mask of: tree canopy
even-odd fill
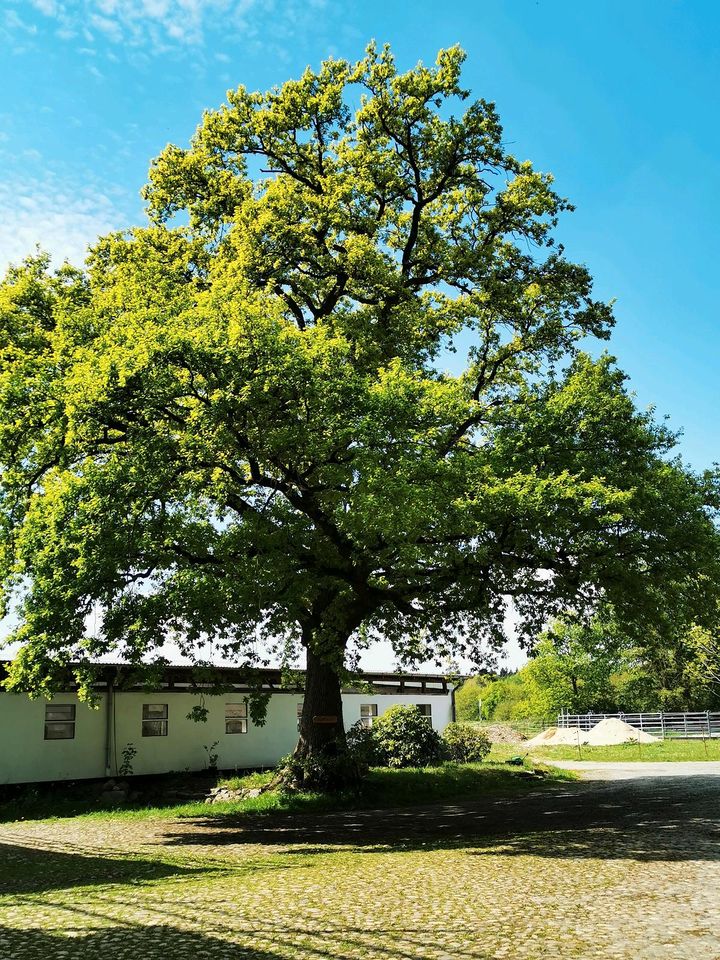
[[[475,655],[502,644],[506,605],[511,597],[529,636],[558,611],[612,603],[620,621],[648,625],[667,605],[704,607],[707,592],[696,576],[716,555],[717,478],[695,476],[667,455],[675,439],[647,412],[639,412],[612,357],[582,352],[587,338],[607,339],[613,322],[611,307],[593,298],[590,271],[569,261],[553,236],[559,215],[572,207],[554,190],[552,177],[508,153],[494,104],[472,99],[461,83],[462,50],[441,50],[435,65],[399,72],[390,50],[371,47],[357,64],[334,59],[266,93],[231,90],[222,108],[205,114],[187,150],[170,144],[152,164],[146,190],[149,224],[97,240],[84,268],[52,271],[42,255],[10,270],[0,290],[0,467],[1,577],[6,597],[20,596],[20,652],[9,681],[16,690],[50,688],[58,665],[114,650],[133,662],[149,656],[171,636],[192,656],[206,640],[243,663],[257,658],[257,633],[306,650],[308,673],[301,741],[316,750],[342,738],[339,690],[351,637],[360,646],[387,637],[401,659]],[[313,727],[314,712],[339,716],[337,726]]]
[[[654,628],[643,638],[633,638],[614,621],[608,610],[586,622],[563,618],[556,619],[541,635],[527,664],[515,673],[505,676],[477,676],[466,681],[456,693],[458,716],[464,719],[482,719],[504,721],[551,720],[563,710],[575,713],[714,710],[720,708],[720,644],[717,630],[687,624],[676,632]]]

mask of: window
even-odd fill
[[[302,701],[297,704],[296,710],[297,730],[300,731],[300,725],[302,716],[303,708],[303,703]]]
[[[48,704],[45,708],[45,715],[44,740],[75,739],[76,704]]]
[[[168,704],[143,704],[142,721],[142,737],[156,737],[168,735]]]
[[[376,704],[361,704],[360,710],[361,718],[360,722],[363,727],[368,728],[372,726],[373,721],[378,715],[378,708]]]
[[[432,713],[431,704],[428,703],[424,704],[416,704],[422,715],[432,722]]]
[[[247,705],[244,701],[243,703],[227,703],[225,706],[225,730],[226,734],[244,734],[248,733]]]

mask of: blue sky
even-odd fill
[[[139,194],[150,160],[169,141],[185,144],[205,109],[220,105],[229,87],[267,88],[332,55],[357,59],[369,39],[391,43],[402,67],[434,59],[438,48],[460,42],[468,52],[465,81],[475,94],[496,102],[514,153],[555,174],[558,187],[578,208],[564,219],[558,232],[573,258],[590,265],[600,296],[617,298],[617,327],[611,348],[630,377],[641,405],[653,404],[685,433],[679,449],[692,465],[701,469],[720,459],[717,226],[720,221],[720,5],[710,0],[501,0],[338,3],[325,0],[0,0],[0,90],[0,265],[25,255],[37,241],[58,256],[81,260],[84,245],[100,233],[143,219]]]
[[[720,4],[698,0],[501,0],[338,3],[325,0],[0,0],[0,38],[4,51],[0,73],[0,263],[18,259],[38,241],[57,254],[79,260],[84,244],[99,233],[142,219],[139,195],[150,160],[169,141],[185,144],[205,108],[218,106],[231,85],[267,88],[332,55],[358,58],[369,38],[391,43],[402,66],[433,59],[438,48],[459,42],[467,49],[466,82],[475,94],[496,101],[515,154],[555,174],[559,190],[578,205],[559,228],[571,256],[590,265],[602,297],[616,297],[618,324],[612,346],[644,406],[653,403],[675,428],[683,427],[682,455],[700,469],[720,458],[716,276],[716,233],[720,215]]]

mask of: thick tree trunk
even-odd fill
[[[322,660],[311,648],[307,648],[306,680],[302,715],[300,723],[300,735],[296,750],[296,756],[305,756],[320,752],[332,752],[345,746],[345,737],[340,680],[334,667]]]
[[[307,656],[305,690],[298,742],[293,755],[293,774],[298,785],[307,789],[338,789],[355,784],[358,778],[357,768],[347,750],[343,714],[340,678],[336,667],[321,657],[309,645],[305,648]]]

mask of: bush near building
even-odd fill
[[[480,762],[489,754],[492,744],[484,732],[468,724],[452,723],[447,726],[442,737],[446,758],[455,762],[462,763]]]
[[[360,724],[354,725],[348,733],[348,743],[359,769],[365,772],[371,767],[403,768],[432,766],[447,760],[457,763],[473,763],[482,761],[491,751],[491,742],[484,732],[468,724],[458,723],[449,724],[441,737],[416,706],[398,706],[391,708],[374,722],[372,727],[364,727]]]
[[[443,758],[442,739],[424,714],[415,706],[393,706],[374,722],[371,729],[378,765],[390,767],[422,767],[439,763]]]

